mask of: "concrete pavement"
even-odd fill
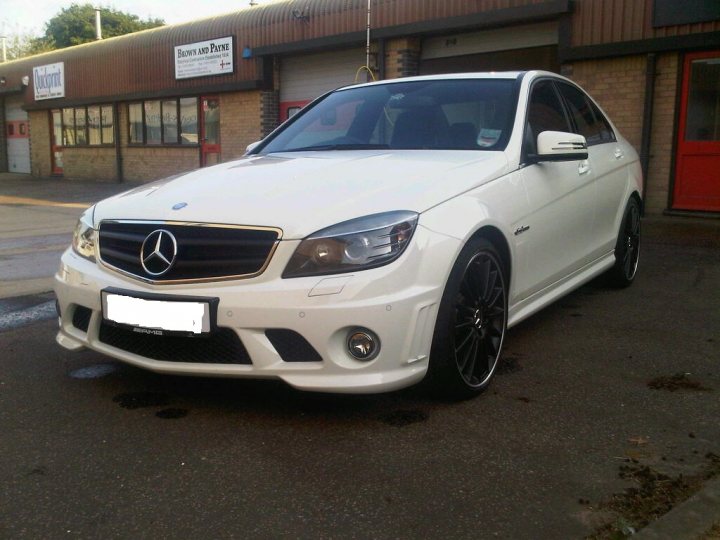
[[[61,253],[69,245],[76,221],[84,209],[101,199],[132,188],[134,184],[108,184],[47,178],[41,179],[22,174],[0,173],[0,299],[49,291],[52,287],[52,279]]]

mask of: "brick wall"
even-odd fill
[[[571,78],[579,84],[596,100],[618,128],[626,139],[639,151],[641,143],[644,101],[646,60],[644,56],[631,56],[622,58],[576,62],[573,64]]]
[[[418,75],[419,71],[420,47],[420,40],[417,38],[410,38],[394,39],[390,40],[386,43],[385,62],[385,78],[390,79]]]
[[[114,147],[67,147],[63,149],[63,175],[67,178],[105,182],[112,182],[117,181],[116,168],[116,153]]]
[[[279,124],[280,109],[279,108],[279,91],[275,90],[263,91],[261,95],[261,136],[264,137],[276,128]]]
[[[220,94],[221,117],[220,122],[221,144],[221,161],[225,162],[236,159],[245,153],[247,145],[261,139],[263,135],[263,121],[262,116],[263,106],[262,91],[250,91],[248,92],[241,92]]]
[[[31,167],[31,174],[36,177],[51,176],[51,171],[50,125],[48,111],[32,111],[28,113],[29,123]]]
[[[570,68],[565,66],[564,72],[586,89],[608,114],[620,131],[639,152],[641,144],[645,93],[646,55],[619,58],[574,62]],[[667,208],[668,192],[670,185],[675,113],[675,102],[677,90],[678,60],[677,52],[657,56],[657,60],[649,166],[645,199],[646,213],[659,213]]]

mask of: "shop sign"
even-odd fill
[[[234,51],[233,36],[221,38],[177,46],[174,47],[175,69],[175,79],[182,79],[221,74],[234,73]]]
[[[65,96],[64,81],[64,62],[33,67],[33,75],[34,97],[36,101],[41,100],[63,97]]]

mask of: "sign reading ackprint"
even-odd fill
[[[33,75],[34,97],[36,101],[41,100],[63,97],[65,96],[64,79],[64,62],[33,67]]]
[[[220,38],[177,46],[174,47],[175,69],[175,79],[182,79],[221,74],[234,73],[234,53],[233,36]]]

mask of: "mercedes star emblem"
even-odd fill
[[[140,258],[143,269],[149,274],[153,276],[160,276],[168,272],[172,267],[175,261],[177,254],[177,241],[172,233],[163,229],[158,229],[149,234],[144,241],[141,250]]]

